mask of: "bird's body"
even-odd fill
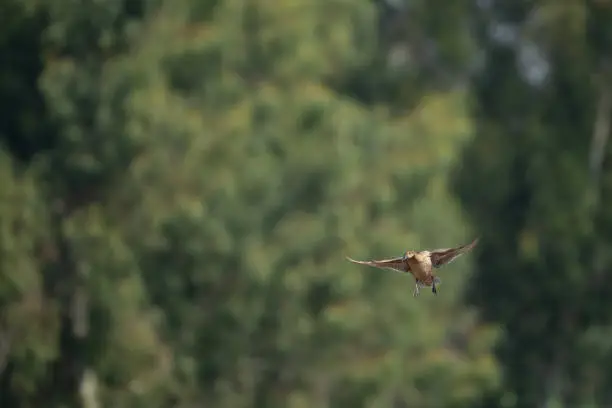
[[[433,270],[451,262],[458,257],[474,248],[478,241],[478,237],[470,243],[453,248],[432,250],[416,251],[409,250],[401,257],[381,260],[363,261],[358,261],[347,257],[348,260],[354,263],[380,268],[384,268],[412,274],[416,280],[415,287],[414,296],[418,296],[420,287],[432,287],[432,292],[437,295],[437,287],[441,282],[439,277],[435,276]]]

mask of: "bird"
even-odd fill
[[[428,287],[432,287],[432,291],[436,296],[438,292],[438,287],[441,283],[441,279],[434,274],[434,270],[453,261],[458,257],[466,253],[471,250],[477,245],[479,238],[477,237],[470,243],[451,248],[417,251],[411,250],[407,250],[403,256],[394,258],[377,260],[363,261],[355,260],[347,256],[347,260],[353,263],[370,266],[383,269],[388,269],[405,273],[411,273],[415,279],[415,288],[413,294],[414,298],[420,294],[420,288]]]

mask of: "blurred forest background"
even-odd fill
[[[612,407],[612,150],[608,142],[612,104],[612,0],[534,0],[0,0],[0,408],[76,407],[435,408]],[[345,255],[359,259],[398,256],[408,249],[449,247],[466,242],[481,235],[478,248],[440,271],[443,284],[437,297],[426,291],[415,300],[412,277],[348,264]]]

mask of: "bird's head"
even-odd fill
[[[404,253],[403,258],[404,261],[412,257],[416,254],[416,252],[411,250],[409,250]]]
[[[441,285],[441,279],[437,276],[435,276],[433,280],[433,283],[437,286]]]

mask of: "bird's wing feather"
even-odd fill
[[[396,271],[405,272],[409,272],[410,268],[406,262],[404,262],[403,257],[392,258],[390,259],[379,260],[363,261],[355,260],[347,256],[346,259],[353,263],[375,267],[380,268],[384,268],[391,269]]]
[[[450,263],[458,257],[469,251],[475,247],[478,242],[479,238],[475,238],[471,243],[463,245],[454,248],[438,249],[430,252],[430,256],[432,264],[436,269],[443,265]]]

